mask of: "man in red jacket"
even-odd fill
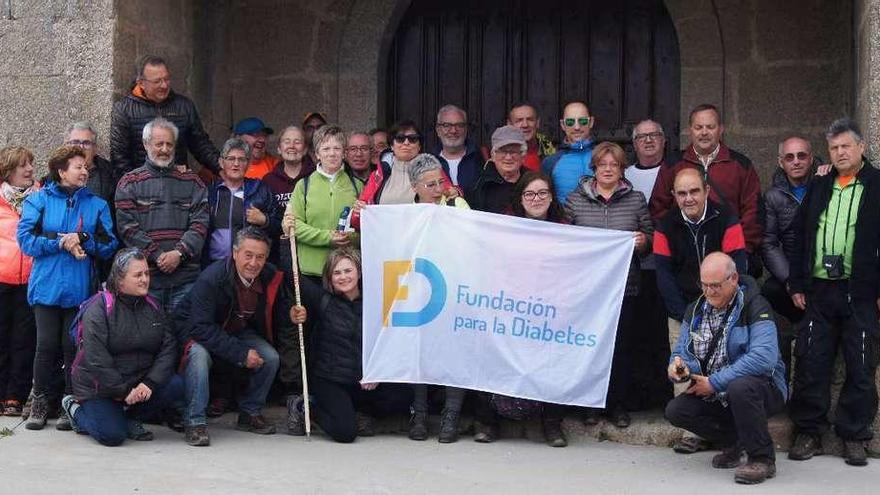
[[[725,206],[739,217],[745,237],[746,248],[750,262],[756,258],[762,238],[762,227],[759,214],[761,191],[760,182],[754,166],[746,156],[729,148],[721,142],[724,128],[719,111],[712,104],[702,104],[692,109],[689,119],[690,143],[684,151],[670,156],[659,172],[649,205],[652,218],[658,222],[674,204],[672,189],[676,173],[684,168],[695,168],[707,174],[707,181],[710,187],[710,200]]]

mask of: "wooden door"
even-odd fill
[[[536,106],[542,119],[542,131],[558,142],[561,134],[558,123],[562,105],[571,100],[586,100],[596,120],[594,132],[598,139],[627,143],[633,124],[648,117],[661,123],[669,137],[679,135],[680,69],[678,43],[674,27],[662,0],[589,1],[525,0],[414,0],[400,23],[388,55],[386,86],[383,98],[387,124],[402,119],[414,119],[426,135],[426,149],[433,150],[438,141],[433,130],[437,109],[452,102],[468,111],[472,137],[480,144],[488,143],[494,129],[505,122],[507,109],[515,102],[528,101]],[[678,138],[667,139],[671,149],[678,147]]]

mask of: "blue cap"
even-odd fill
[[[269,135],[274,133],[273,129],[265,125],[261,119],[254,117],[250,117],[242,120],[235,124],[233,129],[233,133],[238,135],[245,134],[254,134],[262,131]]]

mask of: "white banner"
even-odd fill
[[[555,403],[604,408],[617,325],[634,244],[632,233],[571,226],[434,205],[367,206],[362,213],[363,290],[363,382],[397,382],[448,385]]]

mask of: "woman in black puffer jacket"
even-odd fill
[[[336,442],[350,443],[358,436],[372,436],[372,416],[408,410],[413,397],[411,386],[402,384],[360,383],[362,378],[362,305],[360,281],[361,275],[361,260],[359,251],[348,248],[341,248],[330,252],[323,270],[323,287],[319,287],[306,277],[302,277],[302,297],[304,306],[295,306],[294,323],[303,323],[306,319],[306,307],[314,322],[312,329],[310,355],[311,390],[316,403],[318,425]]]
[[[109,446],[119,445],[127,438],[138,440],[152,440],[152,434],[144,429],[140,420],[158,413],[168,404],[181,401],[183,397],[183,381],[174,373],[178,360],[178,347],[170,326],[159,304],[148,295],[150,275],[145,255],[135,247],[118,252],[111,268],[105,290],[98,293],[83,305],[81,319],[77,331],[78,348],[71,372],[74,395],[65,397],[62,403],[76,431],[88,433],[100,443]]]

